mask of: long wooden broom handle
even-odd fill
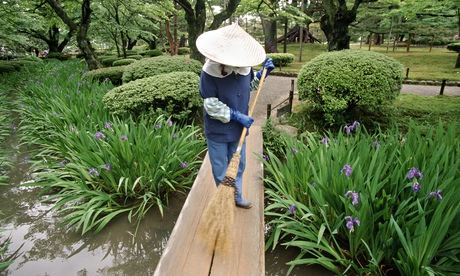
[[[250,107],[249,111],[248,116],[252,116],[257,101],[260,93],[262,89],[266,76],[267,72],[267,69],[265,68],[264,67],[257,91],[254,97],[254,99]],[[248,129],[245,126],[240,137],[239,143],[236,151],[235,154],[240,154]]]

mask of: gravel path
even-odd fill
[[[255,108],[253,116],[255,120],[255,125],[263,125],[266,118],[266,110],[267,104],[272,104],[272,108],[284,100],[288,98],[291,85],[291,80],[296,78],[287,77],[271,76],[266,79],[265,84],[262,90]],[[440,86],[409,85],[404,84],[401,93],[409,93],[427,96],[434,96],[439,95],[440,90]],[[444,95],[453,96],[460,96],[460,87],[450,86],[445,86]],[[274,115],[275,111],[272,111],[272,115]]]

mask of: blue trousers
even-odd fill
[[[212,169],[213,176],[217,186],[219,185],[225,176],[228,165],[231,159],[233,154],[236,150],[239,142],[232,142],[228,143],[222,142],[217,142],[207,138],[208,151]],[[245,155],[245,143],[243,143],[238,171],[236,181],[236,196],[235,200],[238,204],[243,201],[242,192],[242,181],[243,173],[245,169],[245,164],[246,160]]]

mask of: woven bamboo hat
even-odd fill
[[[196,45],[199,51],[206,57],[216,62],[226,65],[237,67],[248,67],[260,64],[265,60],[266,56],[264,48],[250,35],[241,28],[237,23],[233,23],[233,24],[214,30],[203,33],[197,38]]]

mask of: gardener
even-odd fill
[[[269,58],[265,60],[266,55],[262,46],[236,23],[216,30],[206,32],[199,36],[196,42],[197,49],[207,58],[201,73],[200,86],[201,95],[204,99],[204,116],[205,134],[207,139],[208,151],[211,163],[213,176],[217,186],[223,180],[229,163],[234,152],[236,151],[243,127],[249,128],[254,120],[248,116],[248,108],[251,90],[256,89],[262,74],[263,68],[255,74],[251,67],[263,63],[263,67],[267,69],[267,74],[274,69],[273,61]],[[236,182],[235,202],[237,207],[249,209],[253,205],[248,201],[242,197],[242,178],[245,167],[245,142],[241,151],[241,157]]]

